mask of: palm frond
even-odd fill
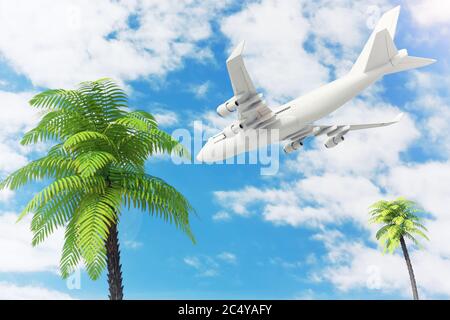
[[[68,157],[55,154],[50,154],[42,158],[34,161],[19,169],[10,175],[0,183],[0,189],[9,188],[15,190],[28,183],[41,180],[45,178],[52,178],[56,179],[63,178],[70,175],[76,174],[74,162]]]
[[[109,229],[113,223],[117,222],[120,206],[121,197],[120,196],[120,190],[109,188],[102,194],[94,194],[86,198],[84,203],[81,205],[82,209],[77,220],[77,227],[79,235],[78,246],[86,264],[87,271],[90,277],[94,280],[98,278],[106,265],[105,244],[109,233]]]
[[[34,213],[31,224],[31,228],[33,235],[32,245],[35,246],[41,243],[59,227],[64,227],[71,219],[81,199],[80,192],[66,192],[68,193],[61,194],[53,198],[43,206],[38,208]]]
[[[74,161],[75,166],[77,167],[77,171],[80,176],[85,177],[93,176],[95,174],[100,170],[105,168],[109,164],[117,161],[115,157],[111,153],[103,151],[90,151],[83,153],[77,157]]]
[[[60,268],[61,274],[64,279],[68,278],[78,268],[82,258],[78,242],[79,236],[77,225],[78,216],[76,213],[79,210],[75,210],[75,214],[74,215],[67,225],[65,232],[65,236],[60,263]]]
[[[71,192],[82,191],[92,193],[103,193],[106,187],[106,183],[104,179],[100,177],[83,177],[74,175],[59,179],[55,181],[34,196],[32,200],[28,203],[18,218],[19,221],[27,214],[39,208],[44,205],[53,198],[64,192]]]
[[[161,217],[166,221],[172,223],[177,227],[181,229],[194,241],[195,241],[190,230],[189,221],[189,214],[193,209],[185,197],[174,188],[161,179],[145,174],[132,174],[125,172],[116,172],[116,174],[111,176],[114,185],[119,186],[122,190],[124,205],[129,209],[132,207]]]

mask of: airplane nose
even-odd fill
[[[197,156],[196,158],[197,160],[198,161],[202,163],[209,163],[213,161],[212,158],[212,157],[214,154],[214,150],[211,150],[211,146],[207,143],[200,151]]]
[[[196,157],[197,161],[201,162],[202,163],[212,163],[214,160],[215,151],[213,147],[215,147],[209,142],[207,142],[200,151]]]
[[[198,153],[197,158],[196,156],[197,161],[202,162],[204,162],[204,153],[203,149]]]

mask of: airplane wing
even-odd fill
[[[239,105],[237,108],[239,121],[240,119],[243,126],[251,128],[259,128],[262,124],[266,124],[275,118],[273,111],[267,106],[265,101],[262,99],[262,95],[257,93],[254,85],[246,69],[242,55],[245,44],[244,40],[236,47],[230,56],[227,61],[227,67],[235,97],[237,98]]]
[[[396,118],[391,121],[387,122],[375,123],[364,124],[344,125],[317,125],[313,126],[315,130],[314,136],[317,136],[327,134],[330,136],[337,132],[343,131],[347,132],[357,130],[367,129],[388,126],[394,124],[400,121],[403,116],[403,113],[400,113]]]
[[[330,137],[337,136],[343,136],[351,131],[366,129],[389,126],[396,123],[400,121],[403,116],[403,113],[400,113],[396,118],[391,121],[386,122],[374,123],[363,124],[343,125],[314,125],[314,124],[307,126],[285,138],[292,143],[297,143],[297,145],[301,142],[308,137],[315,137],[323,135],[326,135]]]

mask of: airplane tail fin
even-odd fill
[[[433,63],[437,60],[409,56],[406,49],[398,50],[395,45],[394,40],[400,9],[400,5],[384,14],[379,21],[350,73],[365,73],[380,68],[385,68],[384,73],[389,74],[425,66]]]

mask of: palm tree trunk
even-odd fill
[[[108,274],[109,296],[109,300],[123,300],[123,293],[122,276],[120,260],[120,253],[118,236],[117,223],[113,223],[110,228],[108,238],[106,243],[107,263]]]
[[[418,289],[417,291],[417,286],[411,261],[409,255],[404,238],[402,236],[400,239],[402,249],[407,266],[411,283],[413,295],[413,299],[415,300],[419,300]]]

